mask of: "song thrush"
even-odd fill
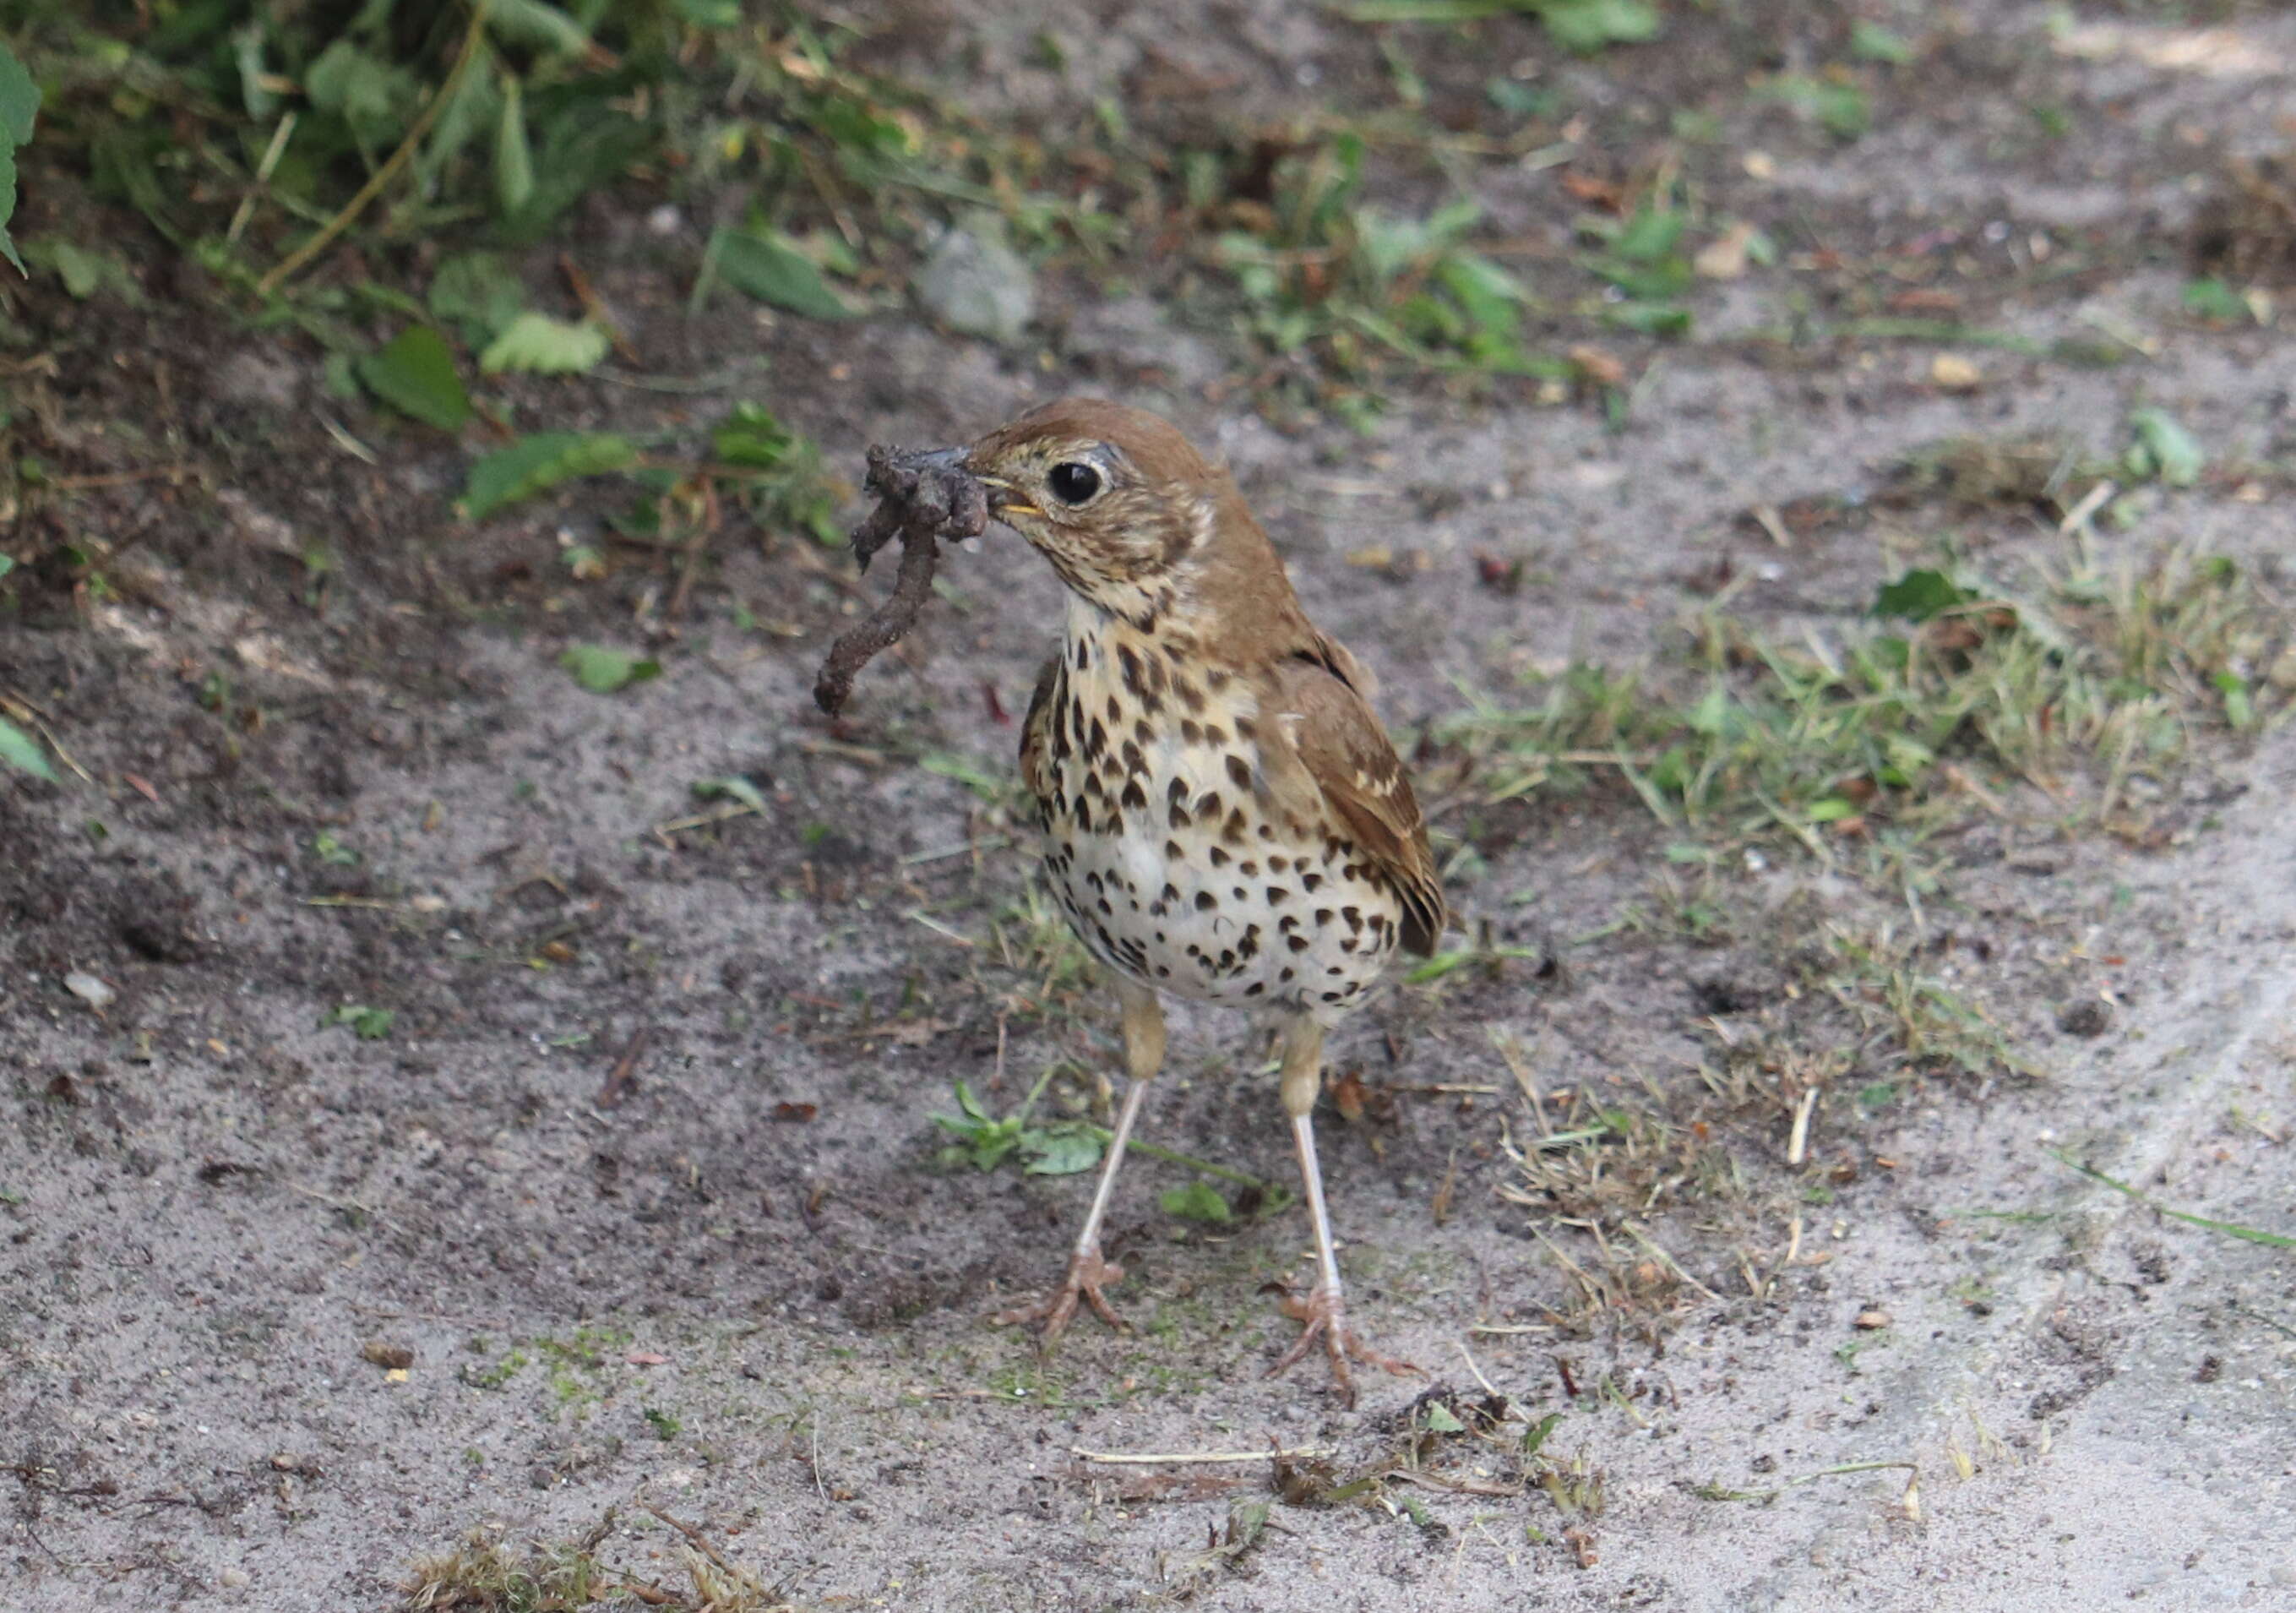
[[[1165,1047],[1162,994],[1264,1010],[1281,1028],[1281,1098],[1291,1118],[1319,1263],[1316,1286],[1284,1308],[1305,1328],[1270,1372],[1284,1371],[1322,1339],[1341,1394],[1352,1402],[1349,1358],[1405,1371],[1349,1332],[1311,1127],[1325,1029],[1360,1001],[1397,948],[1428,955],[1445,925],[1445,907],[1418,802],[1370,703],[1372,680],[1347,650],[1310,624],[1273,547],[1226,471],[1210,466],[1171,424],[1144,411],[1079,398],[1040,407],[979,440],[964,463],[988,489],[990,510],[1049,559],[1070,592],[1061,651],[1042,668],[1024,726],[1020,766],[1041,811],[1048,879],[1082,942],[1117,978],[1129,1080],[1096,1190],[1060,1289],[1001,1321],[1040,1322],[1048,1346],[1085,1302],[1110,1325],[1124,1326],[1103,1292],[1122,1271],[1102,1256],[1099,1236],[1115,1178]]]

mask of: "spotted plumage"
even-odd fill
[[[1283,1100],[1292,1120],[1318,1242],[1320,1280],[1299,1313],[1308,1326],[1280,1369],[1321,1336],[1344,1389],[1349,1357],[1377,1360],[1348,1335],[1308,1117],[1319,1086],[1323,1031],[1365,995],[1398,950],[1431,953],[1446,917],[1421,812],[1404,769],[1370,705],[1371,679],[1351,655],[1308,621],[1275,552],[1227,473],[1207,465],[1170,424],[1143,412],[1091,400],[1065,400],[1031,412],[973,445],[966,463],[988,488],[991,510],[1047,557],[1070,593],[1059,652],[1044,664],[1024,726],[1020,763],[1043,820],[1048,879],[1082,942],[1119,976],[1133,1080],[1099,1194],[1061,1294],[1030,1314],[1055,1337],[1082,1298],[1113,1322],[1099,1288],[1113,1276],[1098,1254],[1098,1225],[1117,1163],[1163,1048],[1160,994],[1270,1012],[1284,1030]]]
[[[1079,601],[1070,608],[1063,652],[1047,662],[1024,728],[1022,768],[1040,808],[1051,885],[1082,941],[1100,960],[1152,990],[1215,1003],[1305,1012],[1327,1021],[1358,1000],[1408,932],[1424,951],[1427,923],[1339,810],[1298,777],[1304,768],[1293,735],[1335,675],[1317,665],[1228,680],[1218,694],[1201,696],[1201,717],[1175,715],[1185,701],[1147,707],[1155,682],[1141,670],[1163,664],[1141,630]],[[1120,747],[1092,743],[1094,716],[1106,709],[1109,727],[1128,733]]]

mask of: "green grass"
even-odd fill
[[[1621,778],[1668,831],[1695,846],[1787,840],[1830,862],[1861,846],[1875,868],[1977,813],[2011,811],[2001,794],[2024,786],[2023,808],[2062,821],[2142,833],[2152,807],[2185,765],[2195,734],[2250,735],[2284,714],[2293,694],[2267,663],[2287,621],[2284,607],[2233,561],[2171,551],[2147,564],[2099,571],[2070,561],[2013,587],[1947,560],[1884,586],[1866,621],[1790,640],[1711,607],[1693,618],[1666,665],[1622,670],[1585,664],[1536,681],[1528,701],[1471,694],[1468,709],[1439,730],[1474,759],[1486,801],[1582,786],[1596,772]]]

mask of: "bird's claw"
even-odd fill
[[[1002,1325],[1039,1324],[1037,1341],[1041,1351],[1049,1353],[1075,1316],[1081,1300],[1104,1322],[1119,1331],[1131,1331],[1130,1327],[1110,1304],[1103,1289],[1119,1281],[1124,1274],[1123,1266],[1105,1260],[1097,1247],[1072,1255],[1062,1286],[1038,1301],[996,1313],[992,1320]]]
[[[1276,1377],[1303,1360],[1319,1338],[1323,1343],[1342,1403],[1352,1410],[1357,1393],[1349,1364],[1351,1361],[1377,1368],[1393,1375],[1427,1375],[1414,1364],[1381,1354],[1353,1333],[1346,1325],[1342,1298],[1336,1291],[1318,1288],[1305,1293],[1286,1288],[1278,1304],[1286,1316],[1303,1324],[1300,1335],[1268,1370],[1267,1377]]]

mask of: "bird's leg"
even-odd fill
[[[1282,1308],[1304,1327],[1300,1335],[1267,1373],[1272,1378],[1300,1362],[1320,1337],[1343,1403],[1352,1408],[1355,1391],[1349,1363],[1352,1359],[1397,1374],[1420,1371],[1410,1363],[1382,1355],[1359,1340],[1346,1326],[1341,1286],[1314,1138],[1312,1111],[1321,1083],[1323,1030],[1308,1016],[1300,1015],[1285,1027],[1280,1091],[1292,1123],[1316,1244],[1319,1280],[1308,1296],[1288,1295]]]
[[[1073,1318],[1081,1300],[1111,1328],[1129,1329],[1109,1303],[1102,1289],[1121,1279],[1123,1268],[1103,1258],[1099,1238],[1120,1164],[1152,1081],[1160,1068],[1165,1049],[1165,1025],[1160,1002],[1153,991],[1119,978],[1128,1082],[1090,1207],[1073,1247],[1063,1285],[1040,1301],[999,1313],[994,1320],[1007,1324],[1038,1323],[1040,1347],[1049,1352]]]

